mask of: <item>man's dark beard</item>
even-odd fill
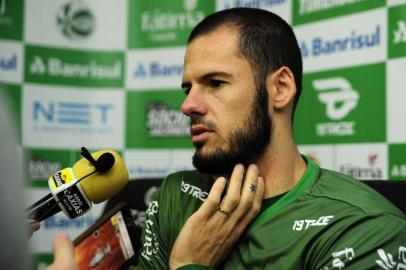
[[[268,112],[268,96],[265,85],[258,87],[253,103],[251,111],[247,118],[243,120],[243,127],[232,131],[229,141],[229,145],[230,149],[228,151],[218,148],[211,153],[206,155],[202,153],[201,149],[203,145],[196,145],[196,151],[193,157],[193,164],[200,172],[214,174],[220,174],[231,175],[236,164],[240,163],[246,166],[258,160],[265,151],[267,146],[270,142],[271,129],[272,125]],[[200,121],[192,119],[192,123]]]

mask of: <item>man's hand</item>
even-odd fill
[[[63,233],[60,233],[55,237],[53,245],[54,262],[48,266],[47,270],[79,270],[78,266],[75,260],[75,254],[74,247],[72,242],[69,238],[67,234]]]
[[[260,210],[264,192],[264,182],[262,177],[258,177],[258,169],[256,165],[250,165],[244,178],[244,167],[239,164],[234,168],[226,195],[221,202],[221,195],[226,186],[226,179],[223,177],[218,178],[213,185],[207,199],[202,205],[186,222],[176,240],[172,250],[169,263],[170,269],[176,269],[184,265],[191,264],[197,264],[215,267],[225,259],[232,249],[245,229],[256,216]]]

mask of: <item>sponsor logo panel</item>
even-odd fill
[[[28,186],[37,187],[48,187],[48,179],[54,174],[61,169],[74,166],[72,165],[81,158],[79,152],[80,151],[60,150],[47,150],[31,148],[26,148],[24,151],[24,168]]]
[[[135,150],[129,150],[125,151],[125,162],[128,168],[130,179],[153,178],[163,178],[169,174],[175,172],[185,170],[191,170],[195,168],[192,165],[192,156],[195,150],[178,150],[156,149],[139,149]]]
[[[387,252],[387,250],[382,249],[378,249],[377,252],[378,257],[379,255],[379,259],[375,261],[376,263],[379,267],[379,269],[406,269],[406,247],[402,246],[399,246],[397,250],[394,252]]]
[[[100,53],[60,49],[30,46],[26,46],[25,73],[25,81],[30,82],[63,85],[88,86],[113,87],[123,87],[124,55],[122,52],[108,52]]]
[[[304,77],[303,88],[304,93],[301,97],[295,117],[295,133],[298,144],[304,144],[342,143],[357,142],[374,142],[385,141],[386,137],[385,130],[386,109],[385,108],[385,64],[375,64],[373,65],[363,66],[326,72],[307,74]],[[365,79],[365,74],[368,74],[368,80]]]
[[[93,1],[85,0],[80,1],[70,0],[55,1],[51,0],[36,0],[34,1],[27,1],[26,5],[25,20],[25,39],[28,43],[42,45],[49,45],[57,47],[84,48],[95,50],[105,49],[110,50],[126,48],[127,14],[127,2],[123,0],[118,0],[113,2],[106,0]]]
[[[388,42],[389,44],[388,49],[389,49],[388,54],[389,58],[403,57],[406,56],[406,4],[399,6],[389,8],[389,19]]]
[[[406,155],[405,157],[406,149],[406,144],[390,144],[389,147],[389,179],[394,180],[406,180]]]
[[[369,180],[384,180],[388,179],[387,166],[387,144],[343,144],[337,146],[337,164],[335,170],[358,179]]]
[[[19,137],[14,139],[18,139],[18,142],[20,142],[21,134],[20,126],[21,120],[21,87],[18,85],[14,85],[2,83],[0,81],[0,100],[5,102],[6,103],[2,106],[6,106],[7,110],[9,110],[9,114],[12,118],[10,123],[14,123],[15,124],[14,128],[16,133]]]
[[[22,83],[22,73],[23,69],[22,64],[23,52],[22,45],[18,43],[14,42],[0,41],[0,81],[4,82],[13,83]]]
[[[402,4],[406,4],[406,0],[388,0],[387,3],[388,6],[393,6]]]
[[[299,145],[298,147],[301,154],[305,155],[316,164],[320,167],[328,169],[332,169],[331,170],[335,168],[335,146],[329,145]]]
[[[127,92],[126,148],[191,148],[190,129],[189,118],[184,115],[180,110],[180,106],[184,98],[184,93],[179,90],[162,91]]]
[[[386,0],[299,0],[297,1],[293,1],[293,21],[294,25],[323,20],[324,19],[346,15],[379,7],[384,7],[386,3]]]
[[[379,62],[386,60],[387,41],[386,43],[387,24],[386,20],[387,16],[386,9],[378,9],[371,11],[345,17],[323,21],[323,23],[313,23],[297,27],[295,29],[301,49],[304,63],[304,71],[307,72],[330,69],[341,67],[361,65]]]
[[[23,11],[24,1],[6,0],[0,0],[0,38],[16,40],[22,40]]]
[[[99,218],[106,203],[101,203],[99,204],[94,204],[90,211],[84,215],[74,219],[70,219],[62,212],[52,216],[41,223],[41,229],[34,233],[29,242],[30,248],[33,253],[45,253],[49,252],[53,239],[60,230],[68,233],[71,239],[73,239],[83,232]],[[43,188],[26,188],[26,199],[29,206],[50,193],[49,189]]]
[[[182,79],[183,69],[183,60],[185,49],[185,47],[174,47],[176,48],[158,49],[147,49],[135,50],[127,53],[127,61],[126,88],[135,89],[155,89],[176,88],[180,88],[180,83]]]
[[[129,1],[130,14],[129,37],[129,48],[136,48],[174,46],[185,45],[189,34],[195,25],[208,15],[214,12],[215,8],[215,0],[180,0],[164,2],[159,0],[151,0],[149,1]]]
[[[89,89],[84,96],[83,90],[79,90],[68,88],[63,88],[29,85],[25,85],[23,92],[23,145],[28,147],[49,148],[57,148],[66,149],[79,148],[84,145],[90,148],[107,148],[120,149],[123,147],[124,121],[124,92],[115,90],[103,90]]]
[[[406,70],[406,58],[396,58],[388,61],[386,65],[387,67],[386,78],[387,76],[387,90],[386,88],[387,96],[387,132],[388,142],[393,143],[401,143],[406,141],[406,128],[404,116],[406,115],[406,108],[405,104],[406,96],[406,92],[404,86]]]
[[[286,0],[216,0],[216,11],[227,9],[239,7],[258,8],[267,10],[276,13],[289,23],[291,23],[291,17],[292,1]]]

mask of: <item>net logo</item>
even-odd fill
[[[148,105],[147,119],[148,135],[151,137],[184,137],[190,135],[190,129],[189,118],[184,115],[179,109],[169,108],[167,105],[160,102],[154,102]]]
[[[401,21],[401,20],[397,22],[397,29],[394,31],[393,36],[393,43],[396,44],[402,43],[406,43],[406,21]]]
[[[36,99],[33,103],[32,119],[36,122],[54,123],[64,125],[86,125],[95,124],[96,120],[98,124],[107,124],[109,117],[108,118],[110,111],[114,108],[112,104],[108,103],[92,104],[80,102],[49,102],[45,104]]]
[[[5,56],[0,56],[0,70],[9,71],[16,70],[17,68],[17,56],[18,55],[14,54],[9,57]]]
[[[342,77],[335,77],[331,78],[315,80],[314,79],[313,84],[314,89],[319,92],[318,96],[318,100],[326,106],[326,115],[330,120],[337,121],[344,119],[351,111],[357,107],[359,98],[358,92],[354,89],[352,87],[349,81]],[[316,126],[316,132],[318,136],[337,135],[346,136],[355,134],[354,125],[355,127],[355,121],[343,121],[339,122],[318,123]]]
[[[75,1],[64,5],[60,10],[57,15],[57,24],[60,29],[65,37],[72,40],[80,40],[86,38],[91,35],[94,30],[95,26],[95,18],[89,8],[85,6],[83,2]]]

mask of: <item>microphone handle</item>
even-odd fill
[[[61,209],[57,204],[56,200],[55,199],[51,193],[50,193],[29,207],[25,210],[25,218],[34,220],[39,222],[61,211]]]

